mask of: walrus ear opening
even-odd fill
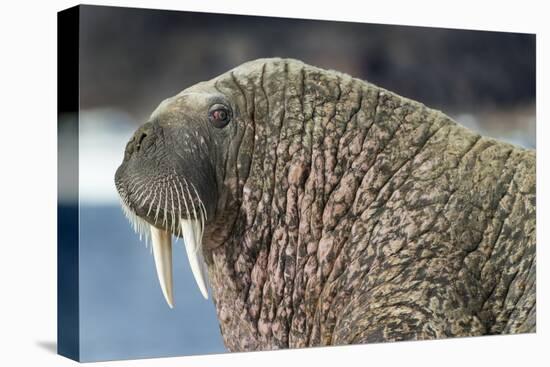
[[[230,107],[225,104],[217,103],[211,106],[208,113],[208,118],[210,122],[214,127],[218,128],[222,128],[228,125],[232,118],[232,111]]]

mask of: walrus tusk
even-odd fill
[[[172,256],[172,248],[171,233],[151,225],[152,248],[158,279],[165,299],[170,308],[174,307],[173,295]],[[200,224],[197,220],[180,219],[181,229],[188,258],[193,275],[201,293],[205,299],[208,299],[208,293],[202,266],[202,258],[200,250],[201,230]]]
[[[173,297],[172,263],[172,246],[171,233],[167,231],[159,229],[154,226],[151,226],[152,247],[157,274],[162,291],[167,302],[170,308],[174,308]]]
[[[187,219],[180,219],[181,230],[188,258],[193,275],[201,293],[205,299],[208,299],[208,293],[202,266],[202,255],[200,247],[200,242],[202,239],[202,229],[199,221]]]

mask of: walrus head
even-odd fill
[[[205,224],[216,220],[216,214],[227,210],[228,198],[233,196],[227,185],[226,174],[228,156],[235,142],[241,122],[240,108],[229,91],[223,94],[211,81],[195,85],[162,102],[146,123],[139,127],[127,144],[123,161],[115,175],[115,182],[124,211],[138,233],[146,239],[150,238],[159,281],[168,305],[173,308],[172,279],[172,236],[183,238],[193,274],[203,297],[208,298],[201,248]]]

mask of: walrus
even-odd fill
[[[115,180],[124,210],[139,233],[150,238],[161,289],[169,306],[173,307],[172,274],[172,237],[183,238],[192,270],[201,293],[208,298],[209,283],[225,345],[230,352],[495,334],[536,332],[535,266],[535,152],[479,135],[457,123],[443,113],[342,72],[318,68],[293,59],[272,58],[247,62],[209,81],[198,83],[163,101],[129,141]]]

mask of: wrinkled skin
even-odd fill
[[[152,212],[148,216],[144,207],[162,207],[162,202],[147,201],[141,206],[131,188],[132,176],[167,177],[169,171],[195,184],[209,214],[202,246],[221,330],[227,349],[237,351],[449,337],[535,331],[535,152],[481,136],[461,126],[442,113],[368,83],[334,71],[326,71],[294,60],[262,59],[242,65],[208,82],[200,83],[163,102],[150,119],[157,132],[156,153],[135,154],[136,137],[127,149],[127,158],[117,173],[117,187],[132,209],[150,223],[156,222]],[[213,99],[222,99],[232,109],[232,120],[224,128],[213,127],[206,116]],[[160,227],[170,228],[170,221],[160,209]]]

